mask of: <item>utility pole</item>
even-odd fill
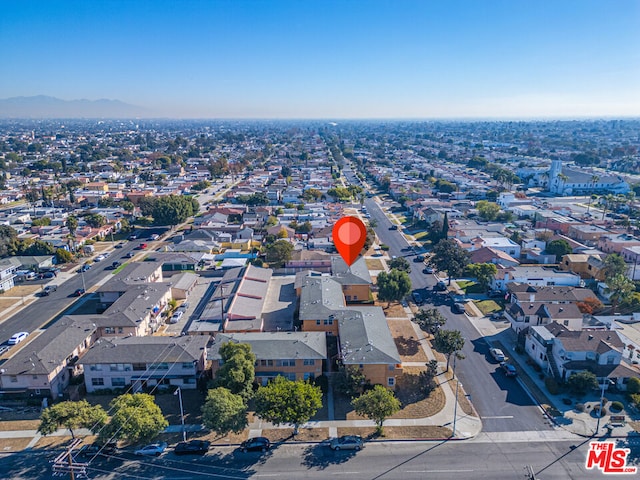
[[[527,478],[526,476],[527,480],[536,480],[535,473],[532,467],[528,465],[525,467]]]
[[[73,449],[83,441],[77,437],[68,447],[67,451],[63,452],[55,458],[52,464],[53,475],[63,475],[68,473],[71,480],[76,480],[76,475],[87,477],[87,463],[74,463],[72,453]]]

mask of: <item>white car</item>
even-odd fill
[[[170,319],[170,323],[173,324],[178,323],[183,315],[184,315],[184,312],[177,309]]]
[[[499,362],[504,362],[505,360],[505,356],[502,350],[497,348],[492,348],[489,350],[491,355],[494,359],[495,360]]]
[[[20,332],[15,334],[7,341],[8,345],[15,345],[19,343],[28,337],[29,333],[27,332]]]
[[[94,262],[100,262],[106,258],[107,257],[103,255],[105,254],[102,254],[94,258]]]
[[[135,451],[134,454],[139,455],[144,455],[159,456],[166,450],[167,446],[167,442],[160,442],[145,446]]]

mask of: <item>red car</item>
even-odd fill
[[[147,248],[147,244],[145,243],[141,243],[137,248],[141,250],[143,250]]]
[[[75,289],[74,296],[79,297],[85,294],[85,289],[80,288],[76,290]]]

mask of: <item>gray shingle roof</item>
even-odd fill
[[[117,363],[191,362],[200,358],[210,339],[209,336],[192,335],[176,337],[156,336],[112,338],[104,337],[98,340],[82,358],[79,363],[83,365]]]
[[[349,267],[340,256],[334,255],[331,257],[332,265],[332,277],[341,284],[352,285],[371,284],[372,280],[364,258],[362,257],[359,258]]]
[[[49,374],[59,367],[72,352],[89,337],[96,332],[96,326],[90,319],[65,316],[49,327],[38,336],[20,349],[16,354],[2,365],[3,373],[7,375],[34,374]]]
[[[381,307],[351,307],[336,313],[339,324],[339,334],[343,364],[401,364],[401,359]]]
[[[327,354],[326,347],[326,336],[324,332],[262,332],[260,333],[242,333],[220,334],[216,335],[214,342],[208,349],[208,356],[210,360],[220,359],[219,348],[229,341],[237,343],[249,343],[257,359],[326,359]]]

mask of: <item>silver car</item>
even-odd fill
[[[360,450],[364,447],[363,441],[361,437],[356,435],[347,435],[332,439],[330,442],[330,448],[336,451],[344,449],[345,450],[351,449],[352,450]]]
[[[166,450],[167,446],[167,442],[160,442],[145,446],[133,452],[137,455],[142,455],[159,456]]]

